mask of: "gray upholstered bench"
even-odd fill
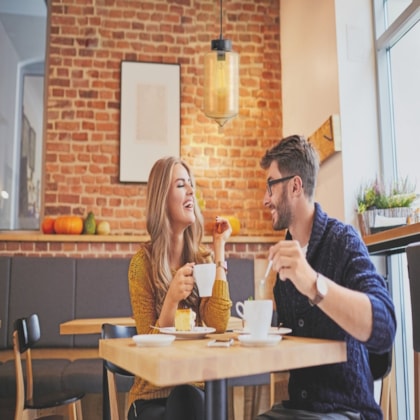
[[[35,388],[45,392],[51,389],[79,389],[88,394],[102,394],[102,360],[97,357],[99,334],[87,335],[60,335],[59,327],[60,323],[76,318],[117,317],[126,317],[131,315],[131,306],[129,296],[127,275],[129,259],[53,258],[34,258],[15,256],[17,257],[0,257],[0,363],[0,400],[14,400],[16,392],[15,372],[12,348],[13,320],[35,313],[39,316],[41,327],[41,338],[35,350],[41,359],[35,361],[34,366]],[[126,381],[121,381],[122,390],[128,390],[131,385]]]

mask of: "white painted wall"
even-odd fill
[[[321,167],[316,194],[316,199],[330,215],[358,227],[355,213],[356,195],[360,185],[367,178],[374,178],[378,171],[379,159],[376,100],[375,68],[373,42],[373,34],[370,2],[362,0],[280,0],[281,49],[283,94],[283,132],[284,136],[295,133],[310,136],[332,113],[340,114],[341,126],[342,152],[336,154],[325,162]]]

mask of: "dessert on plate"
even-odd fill
[[[196,314],[195,313],[192,309],[188,308],[189,309],[177,309],[175,316],[175,327],[176,331],[192,331],[195,325]]]

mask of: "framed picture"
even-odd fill
[[[164,156],[180,156],[180,64],[170,64],[122,61],[121,66],[121,101],[120,124],[120,182],[147,182],[150,171],[155,161]]]
[[[21,157],[28,157],[29,153],[29,145],[30,139],[29,141],[31,127],[28,119],[27,117],[23,112],[22,117],[21,138]]]
[[[30,167],[33,172],[35,168],[36,143],[36,134],[35,130],[31,127],[30,126],[29,139],[29,146],[28,161],[29,167]]]

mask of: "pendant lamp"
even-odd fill
[[[222,0],[220,0],[220,38],[211,41],[211,51],[205,55],[204,67],[204,112],[206,116],[213,119],[219,124],[220,128],[229,120],[238,114],[239,106],[239,55],[232,51],[232,44],[231,40],[223,39],[222,30]]]

